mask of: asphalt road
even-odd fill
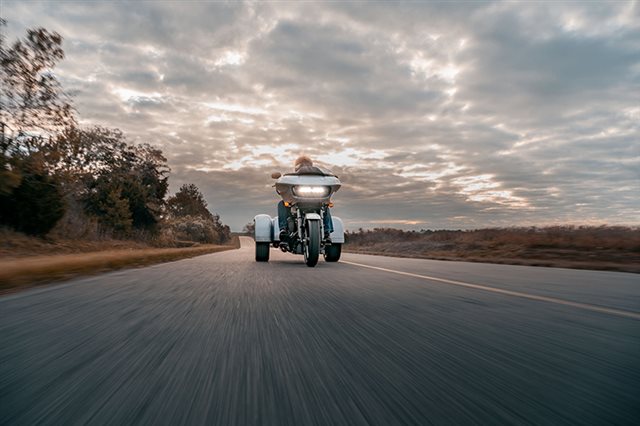
[[[349,254],[338,265],[321,262],[313,269],[305,267],[301,257],[272,251],[271,263],[254,263],[251,242],[244,239],[242,249],[138,269],[103,274],[0,298],[0,424],[168,424],[264,425],[453,424],[640,424],[640,276],[635,274],[391,258]]]

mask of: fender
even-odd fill
[[[260,214],[255,216],[254,221],[255,225],[254,238],[256,242],[271,242],[273,233],[272,232],[272,220],[270,216],[265,214]]]
[[[332,215],[332,219],[334,230],[330,235],[332,243],[341,244],[345,243],[344,230],[344,226],[342,220],[338,217]]]
[[[279,218],[280,217],[276,216],[271,219],[272,225],[272,233],[271,237],[273,242],[279,242]]]
[[[305,215],[305,220],[321,220],[321,216],[319,214],[315,213],[308,213],[306,214]]]

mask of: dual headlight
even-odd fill
[[[294,186],[293,191],[296,196],[307,197],[313,197],[317,198],[326,197],[330,191],[330,187],[326,186]]]

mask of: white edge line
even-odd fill
[[[545,296],[536,295],[514,291],[492,287],[453,280],[411,273],[347,261],[340,261],[343,263],[352,265],[396,274],[438,282],[446,284],[469,288],[522,298],[539,301],[558,304],[596,312],[603,313],[640,320],[640,313],[577,302]]]

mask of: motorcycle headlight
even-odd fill
[[[295,186],[294,191],[295,195],[305,197],[324,197],[328,195],[330,190],[329,186]]]

